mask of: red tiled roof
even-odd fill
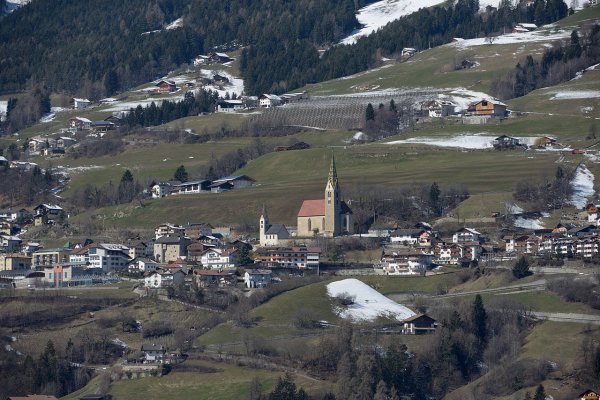
[[[319,199],[317,200],[304,200],[304,201],[298,213],[298,217],[322,216],[326,215],[325,214],[325,199]]]

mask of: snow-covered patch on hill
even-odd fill
[[[455,136],[439,137],[416,137],[388,142],[386,143],[391,145],[406,144],[421,144],[439,147],[445,147],[467,149],[475,150],[476,149],[489,149],[493,148],[493,141],[498,136],[487,136],[491,133],[484,132],[479,134],[460,134]],[[516,137],[520,143],[529,146],[533,146],[537,138],[538,137]]]
[[[576,171],[575,176],[571,183],[573,188],[573,193],[570,199],[570,203],[577,208],[582,209],[588,204],[588,198],[595,194],[594,187],[594,183],[595,177],[593,173],[587,169],[587,168],[584,164],[580,164]]]
[[[183,26],[183,19],[184,18],[180,17],[165,27],[166,30],[171,30],[179,28]]]
[[[19,8],[29,3],[32,0],[8,0],[6,4],[6,13],[10,13],[18,8]],[[0,15],[2,14],[2,10],[0,10]]]
[[[218,92],[220,97],[225,97],[226,93],[232,94],[234,93],[239,96],[243,93],[244,89],[244,83],[243,79],[235,77],[232,75],[222,70],[217,71],[201,69],[200,71],[204,77],[211,78],[216,74],[226,77],[229,81],[229,83],[223,86],[222,89],[213,85],[206,85],[204,90],[210,90]]]
[[[457,88],[452,90],[448,93],[439,95],[440,99],[445,100],[452,102],[456,107],[455,112],[467,110],[470,104],[484,99],[487,100],[499,103],[501,103],[499,100],[488,94],[483,92],[472,91],[464,88]]]
[[[46,114],[40,118],[40,122],[42,123],[46,123],[50,122],[54,120],[56,115],[54,114],[56,113],[52,112],[47,114]]]
[[[397,303],[378,292],[366,284],[356,279],[347,279],[339,281],[333,282],[327,285],[327,293],[332,298],[343,295],[347,295],[354,298],[354,303],[341,310],[337,310],[341,317],[357,321],[372,321],[380,317],[387,317],[401,321],[416,314],[413,311],[402,305]]]
[[[490,39],[486,38],[481,38],[461,40],[450,44],[451,45],[460,48],[467,48],[472,46],[513,44],[518,43],[541,42],[548,42],[566,39],[570,36],[571,32],[567,30],[559,30],[555,32],[550,32],[546,30],[539,30],[535,31],[520,33],[512,33],[493,37],[490,44]]]
[[[112,103],[110,107],[102,110],[104,111],[113,112],[119,112],[128,111],[132,108],[136,108],[139,104],[143,108],[150,106],[153,101],[156,106],[160,106],[164,100],[175,102],[183,100],[183,96],[162,97],[153,97],[136,101],[132,101],[124,102],[119,101]]]
[[[342,40],[341,44],[354,44],[360,37],[367,36],[389,23],[401,17],[415,12],[422,8],[426,8],[442,4],[447,0],[382,0],[359,9],[356,18],[363,27],[354,32],[346,38]],[[487,5],[498,6],[500,0],[480,0],[480,7],[484,9]]]
[[[581,99],[600,98],[600,90],[572,90],[570,91],[566,91],[552,92],[555,94],[549,100],[566,100]]]
[[[524,216],[520,216],[515,218],[514,222],[514,226],[517,227],[530,230],[544,229],[544,224],[542,218],[536,218],[532,219],[523,217]],[[549,213],[543,213],[543,217],[549,217]]]

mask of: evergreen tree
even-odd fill
[[[121,179],[121,183],[132,182],[134,181],[133,175],[132,175],[131,171],[127,169],[123,174]]]
[[[433,210],[435,215],[440,215],[441,213],[439,207],[441,190],[436,182],[435,182],[431,185],[429,193],[429,199],[430,205]]]
[[[471,313],[471,320],[473,328],[473,332],[475,336],[479,339],[480,343],[484,343],[486,341],[487,333],[487,313],[484,307],[481,295],[477,294],[473,303]]]
[[[527,259],[523,254],[517,261],[514,266],[512,270],[513,276],[514,276],[518,279],[524,278],[525,277],[531,275],[531,273],[529,267],[529,263]]]
[[[371,103],[367,104],[366,113],[365,117],[366,121],[374,121],[375,119],[375,111]]]
[[[600,345],[596,350],[595,355],[593,361],[593,371],[596,378],[596,379],[600,379]]]
[[[297,393],[296,390],[296,386],[291,376],[286,373],[283,377],[279,377],[277,384],[273,391],[268,395],[268,400],[296,400]]]
[[[389,105],[389,111],[396,113],[397,112],[397,108],[395,103],[393,99],[391,99]]]
[[[174,175],[174,179],[179,181],[182,182],[187,182],[188,180],[188,174],[184,166],[182,165],[178,167]]]
[[[537,388],[533,398],[533,400],[545,400],[546,396],[545,390],[542,384],[540,384]]]

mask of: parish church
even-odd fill
[[[341,192],[338,180],[335,161],[333,156],[323,198],[319,199],[304,200],[297,215],[297,231],[296,236],[300,238],[310,238],[316,236],[334,237],[353,233],[352,211],[345,202],[341,200]],[[263,206],[263,210],[260,220],[260,246],[278,246],[290,237],[288,230],[284,225],[276,224],[270,224],[266,210]]]

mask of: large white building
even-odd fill
[[[114,270],[122,270],[127,268],[130,260],[128,253],[129,249],[125,246],[120,244],[99,244],[90,246],[88,250],[89,260],[89,268],[101,268],[103,272],[108,272]]]
[[[226,249],[216,248],[212,248],[204,251],[200,258],[201,263],[204,268],[217,269],[227,269],[236,267],[236,261],[237,249],[233,248]]]

